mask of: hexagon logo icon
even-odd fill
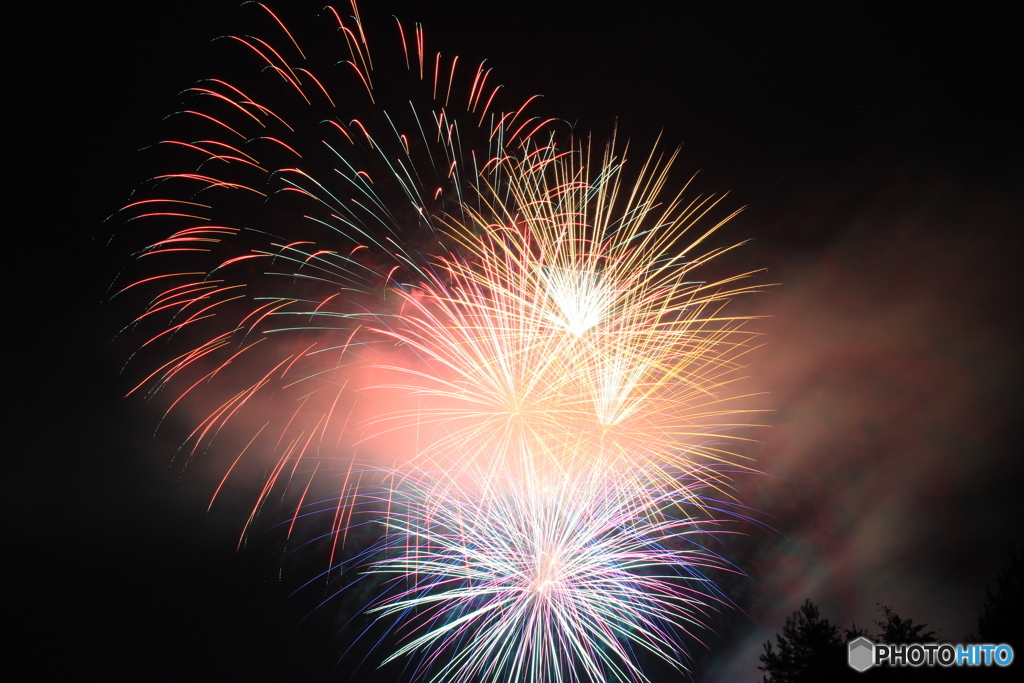
[[[874,643],[863,636],[858,638],[848,643],[848,663],[850,667],[859,672],[863,672],[873,666],[874,654]]]

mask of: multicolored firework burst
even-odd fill
[[[417,670],[433,680],[646,681],[632,651],[638,647],[684,670],[684,634],[701,624],[706,611],[723,600],[703,572],[727,564],[693,540],[721,522],[709,501],[728,488],[728,472],[745,466],[730,452],[741,411],[731,390],[752,336],[724,308],[731,298],[756,288],[742,284],[749,273],[710,282],[699,280],[699,268],[733,248],[704,246],[726,220],[708,221],[719,199],[667,192],[674,156],[652,152],[634,173],[616,141],[597,148],[561,132],[560,123],[530,114],[532,101],[505,107],[483,64],[464,75],[458,59],[428,53],[422,28],[398,26],[397,63],[372,55],[356,4],[349,18],[327,8],[349,57],[325,75],[269,8],[259,5],[282,38],[280,46],[256,37],[232,38],[253,61],[252,83],[205,80],[187,92],[187,104],[177,115],[189,137],[165,142],[180,170],[155,177],[123,213],[161,236],[138,253],[141,271],[121,292],[151,292],[130,328],[147,333],[131,363],[154,366],[130,393],[169,397],[166,410],[200,414],[184,445],[191,459],[239,424],[251,435],[230,462],[213,498],[243,470],[262,467],[266,473],[242,532],[243,541],[266,504],[278,500],[289,509],[287,530],[328,518],[325,578],[349,566],[340,553],[356,510],[376,509],[381,539],[353,561],[392,582],[369,612],[397,620],[403,640],[383,661],[417,653]]]
[[[403,513],[390,516],[388,530],[404,542],[397,557],[374,562],[372,570],[398,576],[400,588],[373,607],[371,612],[402,616],[402,629],[409,634],[406,642],[386,659],[391,660],[420,650],[426,654],[419,666],[435,680],[625,681],[645,679],[630,650],[639,648],[681,669],[678,654],[686,650],[681,635],[704,620],[714,588],[701,571],[726,568],[718,557],[689,539],[706,533],[705,524],[675,517],[667,510],[677,503],[670,495],[660,500],[634,495],[630,480],[622,492],[605,477],[573,479],[551,489],[528,485],[486,491],[472,499],[451,497],[427,508],[416,495]]]

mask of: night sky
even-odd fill
[[[732,269],[767,268],[760,282],[778,285],[739,306],[760,316],[765,345],[753,355],[749,386],[771,410],[748,450],[763,473],[738,478],[739,495],[759,521],[718,549],[749,575],[724,584],[741,610],[721,614],[706,647],[694,645],[698,682],[754,681],[761,646],[808,597],[835,623],[870,624],[879,602],[959,643],[972,629],[1007,546],[1024,540],[1021,443],[1024,415],[1020,278],[1024,220],[1023,112],[1016,103],[1024,62],[1010,16],[975,2],[944,14],[933,7],[899,13],[857,2],[778,8],[736,3],[622,3],[613,7],[551,0],[510,4],[381,2],[362,8],[376,49],[394,48],[393,15],[424,24],[429,45],[475,64],[486,57],[512,101],[542,93],[541,110],[604,139],[615,125],[639,147],[683,143],[679,181],[698,171],[697,191],[727,192],[729,208],[748,207],[727,229],[731,240],[753,239],[731,262]],[[27,680],[59,677],[154,680],[372,681],[373,661],[357,671],[331,605],[306,617],[314,598],[289,596],[295,580],[279,576],[280,550],[259,541],[237,552],[238,515],[206,511],[211,482],[202,466],[182,470],[170,459],[182,436],[172,428],[154,437],[156,408],[123,396],[132,378],[119,375],[127,348],[109,341],[135,311],[106,302],[108,287],[129,258],[120,223],[104,222],[148,176],[161,172],[140,149],[160,139],[162,121],[194,81],[232,70],[231,51],[212,39],[239,29],[253,13],[236,2],[82,3],[24,11],[9,22],[19,46],[8,73],[9,128],[8,269],[5,484],[6,592],[17,634],[11,660],[35,672]],[[297,35],[325,21],[319,2],[274,3]]]

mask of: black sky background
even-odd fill
[[[731,205],[749,207],[728,230],[735,239],[756,238],[737,258],[736,267],[768,267],[767,280],[781,285],[750,307],[775,317],[763,324],[769,346],[754,361],[755,384],[776,411],[752,452],[767,475],[740,483],[745,496],[776,531],[748,529],[750,536],[722,550],[751,576],[729,587],[744,612],[723,617],[708,652],[698,649],[697,681],[755,680],[759,646],[807,596],[835,621],[865,623],[879,600],[959,641],[972,626],[1008,541],[1022,538],[1020,295],[1022,206],[1021,51],[1011,15],[978,2],[952,11],[924,5],[900,11],[857,3],[773,6],[739,3],[629,3],[606,8],[552,0],[509,4],[386,2],[362,7],[377,46],[395,39],[387,15],[424,23],[430,45],[473,62],[487,57],[513,100],[542,93],[544,110],[603,136],[614,122],[643,148],[662,131],[667,144],[684,143],[680,177],[699,170],[700,190],[729,191]],[[25,680],[104,677],[113,680],[350,680],[352,657],[335,666],[346,641],[336,632],[337,616],[324,609],[300,624],[310,600],[288,598],[290,582],[278,580],[279,555],[261,545],[236,553],[237,520],[205,511],[208,490],[169,464],[173,436],[152,438],[154,411],[122,396],[128,380],[117,375],[123,356],[108,340],[131,312],[102,301],[127,254],[106,244],[119,225],[103,222],[152,171],[138,150],[159,138],[161,119],[177,107],[178,93],[202,77],[216,76],[227,51],[210,41],[243,23],[237,2],[178,2],[61,4],[19,11],[8,25],[18,49],[8,77],[9,141],[8,221],[7,424],[5,507],[8,613],[18,632],[11,660],[25,664]],[[290,2],[282,12],[293,31],[323,21],[319,3]],[[376,680],[369,664],[353,680]]]

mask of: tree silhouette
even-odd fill
[[[847,664],[846,642],[868,633],[855,627],[841,632],[839,627],[820,617],[819,609],[808,599],[801,608],[788,617],[782,633],[776,636],[777,652],[769,641],[764,644],[764,651],[759,658],[762,663],[758,668],[765,673],[763,683],[820,683],[824,681],[834,681],[838,682],[858,680],[857,675]]]
[[[881,630],[876,636],[855,626],[845,630],[821,618],[818,608],[808,599],[803,606],[787,618],[781,634],[776,634],[776,647],[769,641],[764,644],[759,668],[764,674],[763,683],[835,683],[899,680],[923,682],[942,681],[1008,680],[1019,667],[1015,665],[1005,669],[994,667],[874,667],[863,673],[856,672],[847,665],[847,644],[856,637],[865,636],[876,642],[891,644],[937,643],[936,632],[927,630],[927,624],[915,624],[912,619],[903,619],[890,607],[878,604],[880,618],[873,623]],[[967,637],[976,642],[1012,645],[1018,653],[1024,652],[1024,575],[1024,552],[1019,545],[1010,547],[996,578],[995,590],[987,586],[983,612],[978,620],[978,637]]]
[[[777,649],[766,641],[759,669],[765,673],[763,683],[821,683],[854,681],[858,682],[900,680],[923,682],[951,679],[950,672],[937,667],[876,667],[862,673],[854,671],[847,665],[847,644],[858,637],[865,636],[874,641],[895,644],[925,643],[936,642],[935,632],[926,630],[928,624],[915,624],[912,619],[903,619],[889,606],[877,605],[881,617],[874,622],[881,631],[877,636],[853,624],[849,629],[841,629],[820,616],[819,609],[808,599],[802,607],[788,618],[781,634],[776,636]]]
[[[882,631],[873,640],[890,644],[932,643],[937,642],[936,633],[932,631],[926,631],[928,624],[914,624],[913,619],[903,619],[890,607],[880,604],[876,606],[882,617],[874,622]],[[925,682],[926,681],[941,681],[950,679],[952,674],[945,669],[937,666],[907,667],[896,667],[884,666],[880,668],[873,668],[867,672],[871,680],[880,682],[892,680]],[[957,675],[959,671],[951,673]]]
[[[886,643],[928,643],[937,642],[935,631],[925,631],[927,624],[914,624],[912,619],[903,620],[890,607],[883,605],[878,605],[878,609],[882,614],[884,618],[874,622],[882,630],[877,639]]]
[[[995,591],[986,585],[986,597],[982,614],[978,620],[978,638],[981,643],[1008,643],[1016,649],[1024,648],[1024,622],[1021,617],[1024,613],[1024,553],[1020,546],[1012,545],[1007,553],[1002,566],[997,574]]]

